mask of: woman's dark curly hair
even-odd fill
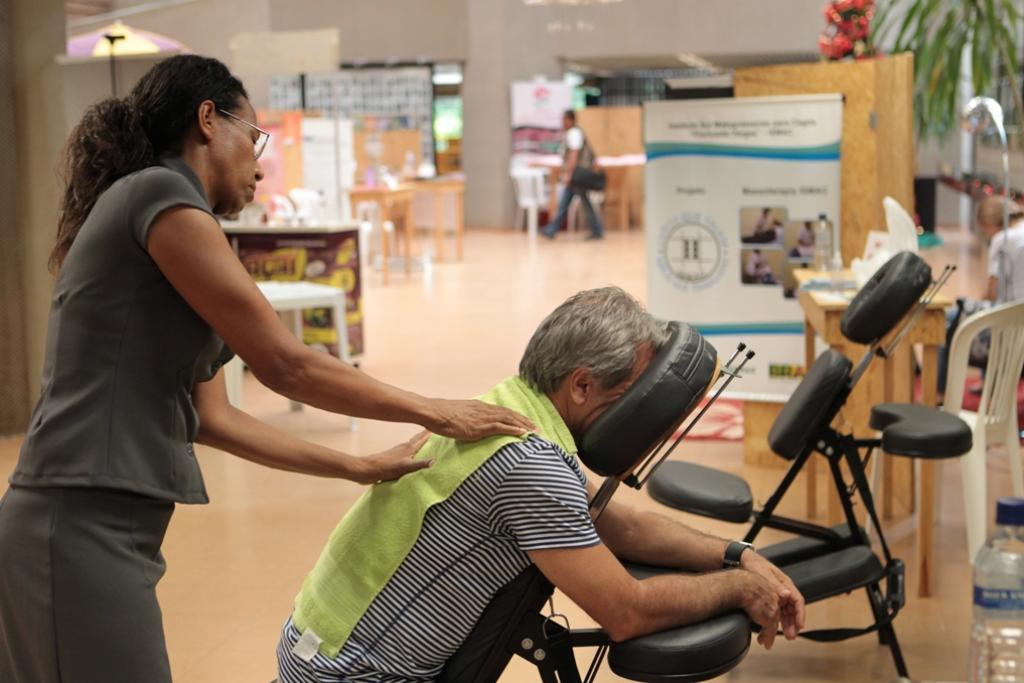
[[[179,55],[161,61],[146,73],[127,97],[106,99],[90,107],[69,136],[62,163],[62,178],[65,185],[59,215],[56,242],[49,259],[50,270],[59,269],[75,238],[100,195],[119,179],[134,172],[157,164],[161,155],[180,152],[185,136],[194,124],[198,107],[204,101],[211,100],[219,110],[235,111],[247,94],[241,82],[219,60],[193,55]]]

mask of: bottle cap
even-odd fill
[[[827,216],[825,213],[821,213],[818,215],[818,219],[821,220],[827,220]]]
[[[997,525],[1024,526],[1024,498],[1014,497],[1004,497],[997,500],[996,519]]]

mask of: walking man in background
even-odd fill
[[[561,172],[561,179],[563,189],[556,214],[547,225],[542,228],[542,233],[550,239],[554,239],[561,224],[566,217],[573,198],[578,195],[592,232],[586,239],[601,239],[603,235],[603,227],[600,217],[595,211],[587,195],[589,190],[604,190],[604,174],[595,169],[595,156],[583,132],[576,124],[575,112],[568,110],[563,114],[563,128],[565,132],[563,144],[563,162]]]

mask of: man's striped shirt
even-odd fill
[[[309,661],[291,652],[301,635],[289,619],[284,626],[278,651],[280,683],[363,681],[406,683],[434,680],[470,632],[495,593],[530,565],[527,551],[557,548],[586,548],[600,543],[587,507],[586,476],[575,459],[547,440],[532,435],[527,441],[505,446],[478,468],[449,498],[427,511],[421,533],[411,551],[356,626],[336,659],[316,653]]]

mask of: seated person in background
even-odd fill
[[[702,620],[729,609],[742,608],[763,628],[757,640],[770,648],[780,622],[787,638],[795,637],[804,620],[803,598],[784,573],[750,549],[741,554],[741,568],[722,571],[726,542],[651,512],[641,512],[613,501],[594,525],[587,504],[595,491],[573,454],[587,429],[634,382],[667,339],[667,330],[620,288],[610,287],[578,293],[543,320],[525,349],[518,375],[499,383],[482,399],[517,409],[539,426],[536,434],[463,443],[434,436],[417,456],[434,459],[431,467],[370,489],[341,520],[299,593],[292,616],[285,622],[278,650],[280,683],[365,680],[397,682],[434,680],[468,635],[496,593],[532,563],[555,585],[580,606],[617,641]],[[701,572],[637,580],[627,573],[619,559]]]
[[[987,300],[996,303],[1005,303],[1011,301],[1024,300],[1024,209],[1012,200],[1007,200],[1009,217],[1008,229],[1003,233],[1003,197],[987,197],[978,204],[976,215],[978,228],[989,244],[988,255],[988,278],[985,296]],[[1002,274],[1000,274],[1000,261],[1002,261]],[[1001,276],[1004,282],[998,281]]]
[[[939,349],[937,375],[939,393],[944,392],[947,378],[949,345],[960,322],[975,313],[986,310],[996,304],[1024,300],[1024,209],[1014,201],[1007,199],[1009,219],[1007,231],[1002,231],[1004,203],[1003,197],[987,197],[979,202],[976,209],[976,226],[988,244],[987,279],[982,299],[963,298],[957,299],[957,305],[947,310],[946,346]],[[970,365],[984,368],[988,358],[989,338],[987,330],[976,337],[970,350]]]

